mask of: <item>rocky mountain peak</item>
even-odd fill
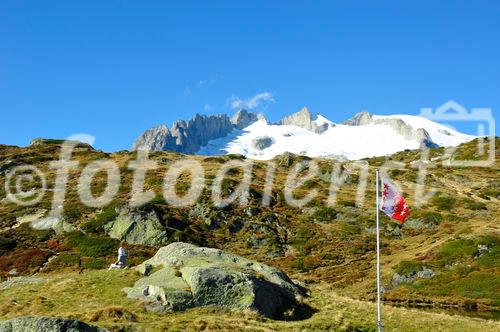
[[[345,125],[357,126],[369,124],[372,120],[372,116],[369,112],[364,111],[357,113],[355,116],[348,120],[343,123]]]
[[[311,112],[309,110],[307,106],[305,106],[298,112],[297,113],[302,115],[306,117],[309,117],[312,121],[313,116]]]
[[[307,107],[303,107],[300,111],[284,118],[280,120],[277,124],[282,125],[292,125],[300,127],[314,132],[320,134],[328,129],[332,124],[326,123],[319,124],[315,122],[317,116],[313,116]]]
[[[162,148],[172,142],[174,139],[166,125],[158,125],[147,130],[135,141],[133,146],[133,150],[162,150]]]
[[[233,125],[238,129],[242,129],[248,126],[256,121],[260,119],[259,116],[261,114],[256,114],[248,111],[244,109],[240,109],[237,113],[233,115],[230,120]]]

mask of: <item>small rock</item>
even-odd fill
[[[245,212],[248,216],[252,217],[256,216],[260,213],[260,209],[255,207],[249,207],[245,209]]]
[[[20,317],[4,321],[0,321],[0,332],[34,331],[53,332],[106,332],[107,330],[93,326],[87,324],[78,320],[58,318],[48,317]]]
[[[46,281],[46,279],[38,277],[12,277],[1,283],[0,284],[0,290],[2,290],[10,288],[15,286],[22,285],[37,283],[44,282]]]
[[[491,252],[491,247],[490,249],[487,245],[479,244],[477,248],[478,248],[478,252],[475,256],[474,258],[476,259],[479,258],[485,254]]]

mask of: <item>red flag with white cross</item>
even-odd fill
[[[390,217],[394,219],[399,221],[399,224],[403,224],[408,216],[409,214],[409,207],[402,195],[399,192],[396,186],[387,179],[382,178],[382,201],[381,210],[385,213]]]

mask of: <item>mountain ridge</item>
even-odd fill
[[[258,114],[241,109],[230,118],[227,114],[211,115],[196,114],[186,122],[182,120],[175,121],[170,129],[165,125],[156,126],[147,130],[137,138],[133,145],[133,150],[171,151],[189,154],[209,155],[240,154],[253,159],[271,159],[277,155],[288,152],[314,157],[348,158],[352,160],[385,155],[408,149],[416,149],[424,147],[454,146],[472,140],[474,136],[463,134],[432,121],[417,116],[407,115],[375,115],[364,111],[337,125],[318,113],[313,115],[306,106],[299,111],[284,117],[279,121],[272,123],[266,120],[263,114]]]

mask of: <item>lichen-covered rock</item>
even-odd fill
[[[206,206],[197,202],[188,212],[189,217],[195,220],[200,220],[204,222],[204,223],[209,229],[214,230],[220,228],[222,224],[226,224],[228,220],[228,216],[226,214],[222,209],[212,206]]]
[[[180,310],[192,307],[207,306],[214,305],[240,309],[253,309],[265,316],[278,319],[287,317],[292,318],[304,315],[308,308],[302,303],[302,299],[305,295],[305,290],[292,282],[285,273],[275,268],[216,249],[200,247],[190,244],[178,242],[159,249],[155,256],[141,264],[137,269],[146,276],[138,280],[133,287],[125,288],[128,297],[147,301],[146,308],[153,311]]]
[[[63,218],[53,217],[49,215],[49,216],[32,221],[30,225],[33,229],[40,230],[45,230],[52,229],[58,234],[67,233],[76,230],[75,226],[74,226]]]
[[[147,210],[141,209],[131,208],[125,206],[118,208],[119,213],[117,218],[113,221],[107,223],[104,227],[105,232],[112,238],[120,240],[132,244],[137,244],[155,246],[159,247],[168,243],[169,235],[165,226],[163,223],[159,214],[156,210],[152,209]]]
[[[77,320],[48,317],[20,317],[4,321],[0,321],[0,332],[106,332],[107,330],[93,326],[87,324]]]
[[[409,273],[410,274],[402,275],[395,273],[393,276],[391,283],[394,286],[396,286],[403,283],[409,283],[413,281],[418,278],[430,278],[434,276],[435,272],[431,269],[424,266],[422,270]]]

